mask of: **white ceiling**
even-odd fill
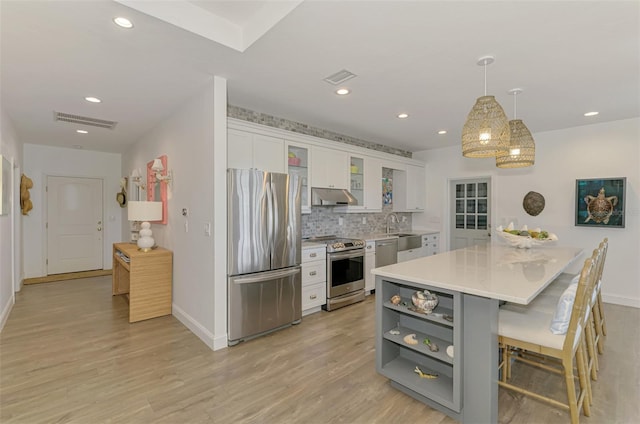
[[[237,1],[146,2],[134,1],[1,1],[1,103],[23,142],[119,153],[159,123],[204,86],[214,74],[228,79],[228,103],[374,142],[414,151],[459,144],[462,125],[476,98],[484,93],[484,69],[476,64],[479,57],[492,54],[497,60],[487,68],[488,94],[494,95],[513,119],[513,98],[506,93],[517,86],[525,90],[518,98],[517,114],[533,133],[640,116],[640,1],[321,1],[287,2]],[[77,125],[53,121],[55,111],[119,122],[114,130],[86,127],[90,134],[76,134]],[[345,84],[353,92],[340,98],[323,78],[345,68],[358,76]],[[132,8],[144,3],[156,9],[177,5],[202,11],[196,15],[173,10],[164,21]],[[122,15],[129,17],[136,27],[127,31],[113,25],[111,18]],[[88,104],[83,97],[92,95],[104,100],[99,104]],[[230,32],[208,30],[224,21]],[[587,119],[583,113],[595,109],[601,114]],[[411,117],[401,121],[394,116],[406,111]],[[446,136],[437,135],[439,129],[448,130]]]

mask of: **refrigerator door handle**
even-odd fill
[[[270,189],[269,194],[271,202],[270,209],[272,215],[271,218],[271,229],[270,233],[271,237],[271,249],[272,255],[276,255],[276,240],[280,235],[280,225],[282,225],[279,207],[280,200],[278,198],[278,192],[276,184],[273,180],[273,174],[271,177],[269,184]],[[273,261],[271,266],[274,266]]]
[[[233,283],[238,284],[248,284],[262,282],[266,280],[271,280],[280,278],[284,278],[301,272],[300,266],[295,268],[290,268],[283,270],[279,270],[271,272],[264,272],[259,275],[255,275],[243,277],[236,277],[233,279]]]
[[[271,175],[267,173],[267,180],[265,181],[266,203],[266,227],[267,229],[266,234],[268,242],[269,256],[269,261],[270,267],[273,267],[274,241],[274,223],[276,219],[274,215],[273,185],[271,179]]]

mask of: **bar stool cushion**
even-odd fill
[[[553,334],[566,334],[571,316],[573,305],[575,300],[578,283],[576,282],[569,285],[558,299],[557,305],[550,325],[550,329]]]

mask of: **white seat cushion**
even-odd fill
[[[552,318],[552,314],[534,310],[527,310],[522,312],[501,308],[499,312],[499,324],[498,333],[500,336],[520,340],[547,347],[562,350],[565,339],[565,334],[557,335],[552,333],[549,329],[549,324]]]

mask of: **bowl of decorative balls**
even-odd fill
[[[432,293],[427,290],[417,291],[412,295],[412,302],[415,308],[417,308],[420,312],[430,314],[437,305],[438,303],[438,297]]]
[[[517,248],[531,248],[535,246],[542,246],[557,241],[558,237],[554,234],[537,228],[530,231],[526,225],[525,225],[519,230],[514,229],[513,223],[510,223],[508,227],[504,228],[500,225],[497,229],[498,236],[504,240],[510,245]]]

